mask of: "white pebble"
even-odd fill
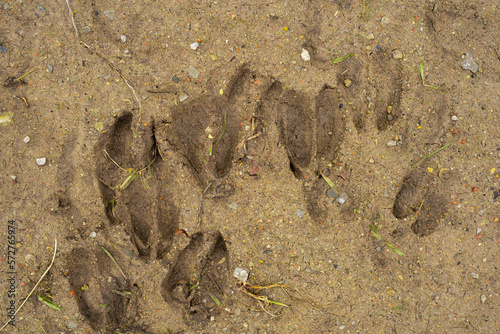
[[[246,282],[248,279],[248,275],[249,277],[248,271],[245,269],[240,267],[236,267],[233,274],[233,277],[237,278],[240,282]]]
[[[309,50],[307,50],[303,48],[301,54],[301,58],[305,61],[310,61],[310,55],[308,51]]]
[[[488,298],[484,295],[480,295],[482,296],[480,298],[482,303],[485,303],[487,299]]]
[[[120,37],[122,42],[125,43],[127,39],[126,35],[121,35]]]
[[[187,101],[188,95],[184,94],[185,95],[180,96],[179,100],[181,103],[185,101],[186,99]]]
[[[190,48],[193,50],[197,50],[198,46],[199,48],[199,43],[197,42],[190,44]]]
[[[451,117],[452,121],[458,121],[458,117],[455,115],[454,115]]]
[[[31,137],[27,136],[23,139],[24,143],[29,143],[30,142],[30,138]]]
[[[39,166],[42,166],[46,164],[46,160],[48,160],[44,157],[42,158],[37,158],[36,161]]]
[[[95,231],[92,231],[89,236],[91,237],[89,238],[96,238],[97,235]]]
[[[391,140],[387,142],[387,146],[390,147],[396,146],[397,144],[397,142],[393,140]]]

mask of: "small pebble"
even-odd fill
[[[185,101],[186,99],[187,101],[188,95],[184,94],[185,95],[180,96],[179,100],[181,103]]]
[[[385,25],[389,24],[391,21],[387,16],[385,16],[381,19],[381,23]]]
[[[95,231],[92,231],[89,236],[91,237],[89,238],[96,238],[97,235]]]
[[[52,71],[53,73],[53,65],[49,64],[47,66],[47,72],[51,73]]]
[[[120,37],[122,42],[124,43],[128,40],[127,39],[126,35],[121,35]]]
[[[479,278],[479,275],[475,273],[470,273],[470,277],[471,276],[476,279]]]
[[[199,70],[192,66],[191,65],[188,69],[189,76],[194,79],[197,79],[199,75]]]
[[[327,191],[327,197],[335,199],[339,197],[339,196],[335,190],[331,188],[330,187]]]
[[[246,282],[248,279],[249,274],[247,270],[243,268],[239,267],[236,267],[233,274],[233,277],[237,278],[240,282]]]
[[[296,211],[296,215],[300,218],[302,218],[305,214],[306,212],[300,209],[297,209]]]
[[[23,139],[24,143],[26,143],[26,144],[30,142],[30,138],[31,137],[27,136]]]
[[[301,57],[305,62],[310,61],[310,55],[308,51],[309,50],[307,50],[303,48],[301,53]]]
[[[197,50],[198,46],[199,48],[199,43],[197,42],[193,42],[195,43],[190,44],[190,48],[193,50]]]
[[[344,204],[346,201],[348,197],[349,196],[345,193],[342,193],[336,200],[340,205]]]
[[[229,204],[229,208],[235,210],[239,209],[238,208],[238,204],[235,202],[233,202]]]
[[[346,326],[344,325],[342,325],[338,328],[341,330],[345,329]]]
[[[115,19],[114,18],[115,12],[115,10],[105,10],[104,9],[103,14],[111,20]]]
[[[365,39],[372,40],[375,38],[373,33],[371,33],[365,37],[367,38]]]
[[[403,57],[403,53],[399,50],[394,50],[393,53],[393,58],[396,59],[402,59]]]
[[[237,316],[239,316],[241,313],[240,309],[238,307],[236,310],[235,308],[234,314]]]
[[[381,246],[377,246],[376,248],[377,252],[381,252],[381,248],[382,250]]]
[[[396,146],[397,144],[397,142],[393,140],[391,140],[387,142],[387,146],[390,147]]]
[[[35,260],[35,256],[31,255],[32,254],[27,254],[25,257],[25,259],[26,261]]]
[[[74,322],[69,322],[68,327],[71,329],[73,329],[77,327],[77,324]]]
[[[3,46],[0,46],[0,52],[6,52],[4,53],[8,52],[8,51],[7,47]]]
[[[175,83],[179,83],[179,78],[178,77],[174,75],[172,78],[172,79]]]
[[[343,82],[345,87],[349,88],[352,84],[352,80],[348,79],[345,79]]]
[[[481,233],[482,229],[483,228],[478,227],[476,231],[476,235],[479,235]]]
[[[482,295],[480,296],[481,302],[482,303],[484,304],[487,300],[487,297],[485,295]]]
[[[212,322],[215,321],[215,317],[213,316],[211,316],[210,319]]]
[[[17,177],[16,175],[12,175],[10,176],[13,181],[16,181]]]
[[[42,166],[46,164],[46,158],[44,157],[42,158],[37,158],[36,161],[39,166]]]
[[[451,118],[452,121],[458,121],[458,117],[455,115],[454,114]]]

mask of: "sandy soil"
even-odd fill
[[[10,333],[494,333],[500,331],[499,293],[500,191],[500,15],[498,2],[492,1],[242,1],[70,2],[72,16],[66,2],[5,0],[0,7],[0,115],[1,269],[0,301],[5,322],[12,302],[17,310],[34,287],[35,291],[15,316],[15,325],[3,330]],[[251,272],[245,285],[232,275],[237,266]],[[37,287],[38,280],[51,263],[56,238],[58,243],[54,265]],[[469,55],[478,66],[475,72],[461,67]]]

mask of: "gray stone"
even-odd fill
[[[188,95],[184,94],[180,96],[179,100],[181,103],[185,101],[186,99],[187,101]]]
[[[389,24],[391,21],[387,16],[385,16],[381,19],[381,23],[385,25]]]
[[[124,43],[128,40],[127,39],[126,35],[121,35],[120,38],[123,43]]]
[[[331,188],[330,187],[327,191],[327,197],[335,199],[339,197],[339,196],[335,190]]]
[[[377,246],[376,249],[377,252],[381,252],[381,248],[382,250],[381,246]]]
[[[235,202],[233,202],[229,204],[229,208],[235,210],[239,209],[238,208],[238,204]]]
[[[103,14],[111,20],[115,19],[114,18],[115,12],[115,10],[105,10],[104,9]]]
[[[44,157],[40,158],[37,158],[36,161],[39,166],[42,166],[46,164],[46,160],[48,160]]]
[[[296,215],[300,218],[302,218],[305,214],[306,212],[300,209],[297,209],[296,211]]]
[[[192,66],[191,65],[188,69],[189,76],[194,79],[197,79],[199,75],[199,70]]]
[[[0,46],[0,52],[6,52],[4,53],[8,52],[8,51],[7,47],[3,46]]]

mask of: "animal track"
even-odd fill
[[[232,166],[236,164],[245,165],[252,171],[255,166],[264,165],[278,171],[285,165],[301,183],[310,216],[318,221],[327,216],[333,202],[324,195],[328,187],[320,175],[334,172],[337,156],[345,138],[346,122],[350,117],[360,135],[371,128],[384,131],[395,124],[401,116],[402,74],[396,62],[386,55],[375,54],[369,58],[351,58],[340,64],[337,79],[339,88],[324,85],[313,98],[302,92],[287,88],[277,79],[263,77],[243,66],[235,74],[221,97],[217,94],[205,95],[183,103],[169,112],[169,116],[159,120],[137,121],[129,111],[120,115],[104,134],[96,150],[96,174],[105,213],[112,227],[123,227],[143,262],[172,258],[172,243],[182,219],[182,195],[201,193],[198,220],[202,221],[204,200],[218,200],[232,195],[236,190],[230,177]],[[191,235],[189,243],[177,256],[159,287],[164,300],[183,309],[188,318],[203,322],[217,312],[217,306],[224,300],[230,265],[230,252],[220,231],[200,231]],[[110,261],[97,249],[93,255],[78,247],[69,255],[70,283],[75,291],[80,312],[97,328],[117,326],[130,318],[123,318],[130,301],[108,291],[133,288],[130,281],[89,260],[78,262],[80,258],[98,257],[98,263]],[[447,211],[442,192],[437,185],[442,182],[427,175],[419,168],[407,174],[393,205],[392,214],[399,219],[415,216],[412,231],[421,237],[435,231],[438,219]],[[91,296],[80,288],[90,282],[101,286],[101,295]],[[186,169],[194,182],[179,181],[177,175]],[[106,311],[99,309],[94,302],[97,298],[110,306]],[[273,166],[270,156],[278,157],[279,166]],[[369,72],[375,79],[368,82],[365,78]],[[102,281],[107,274],[112,278],[107,284]],[[258,79],[263,82],[259,86],[250,84]],[[252,125],[242,130],[243,122]],[[250,97],[259,97],[254,102]]]
[[[95,247],[92,253],[83,248],[76,248],[72,250],[68,257],[67,264],[69,271],[69,282],[74,292],[80,313],[87,319],[94,330],[98,330],[104,328],[111,332],[119,328],[125,328],[131,325],[137,309],[136,304],[138,296],[138,289],[132,286],[129,279],[125,278],[102,249]],[[119,261],[120,257],[117,252],[112,255]],[[114,252],[108,247],[112,253]]]

